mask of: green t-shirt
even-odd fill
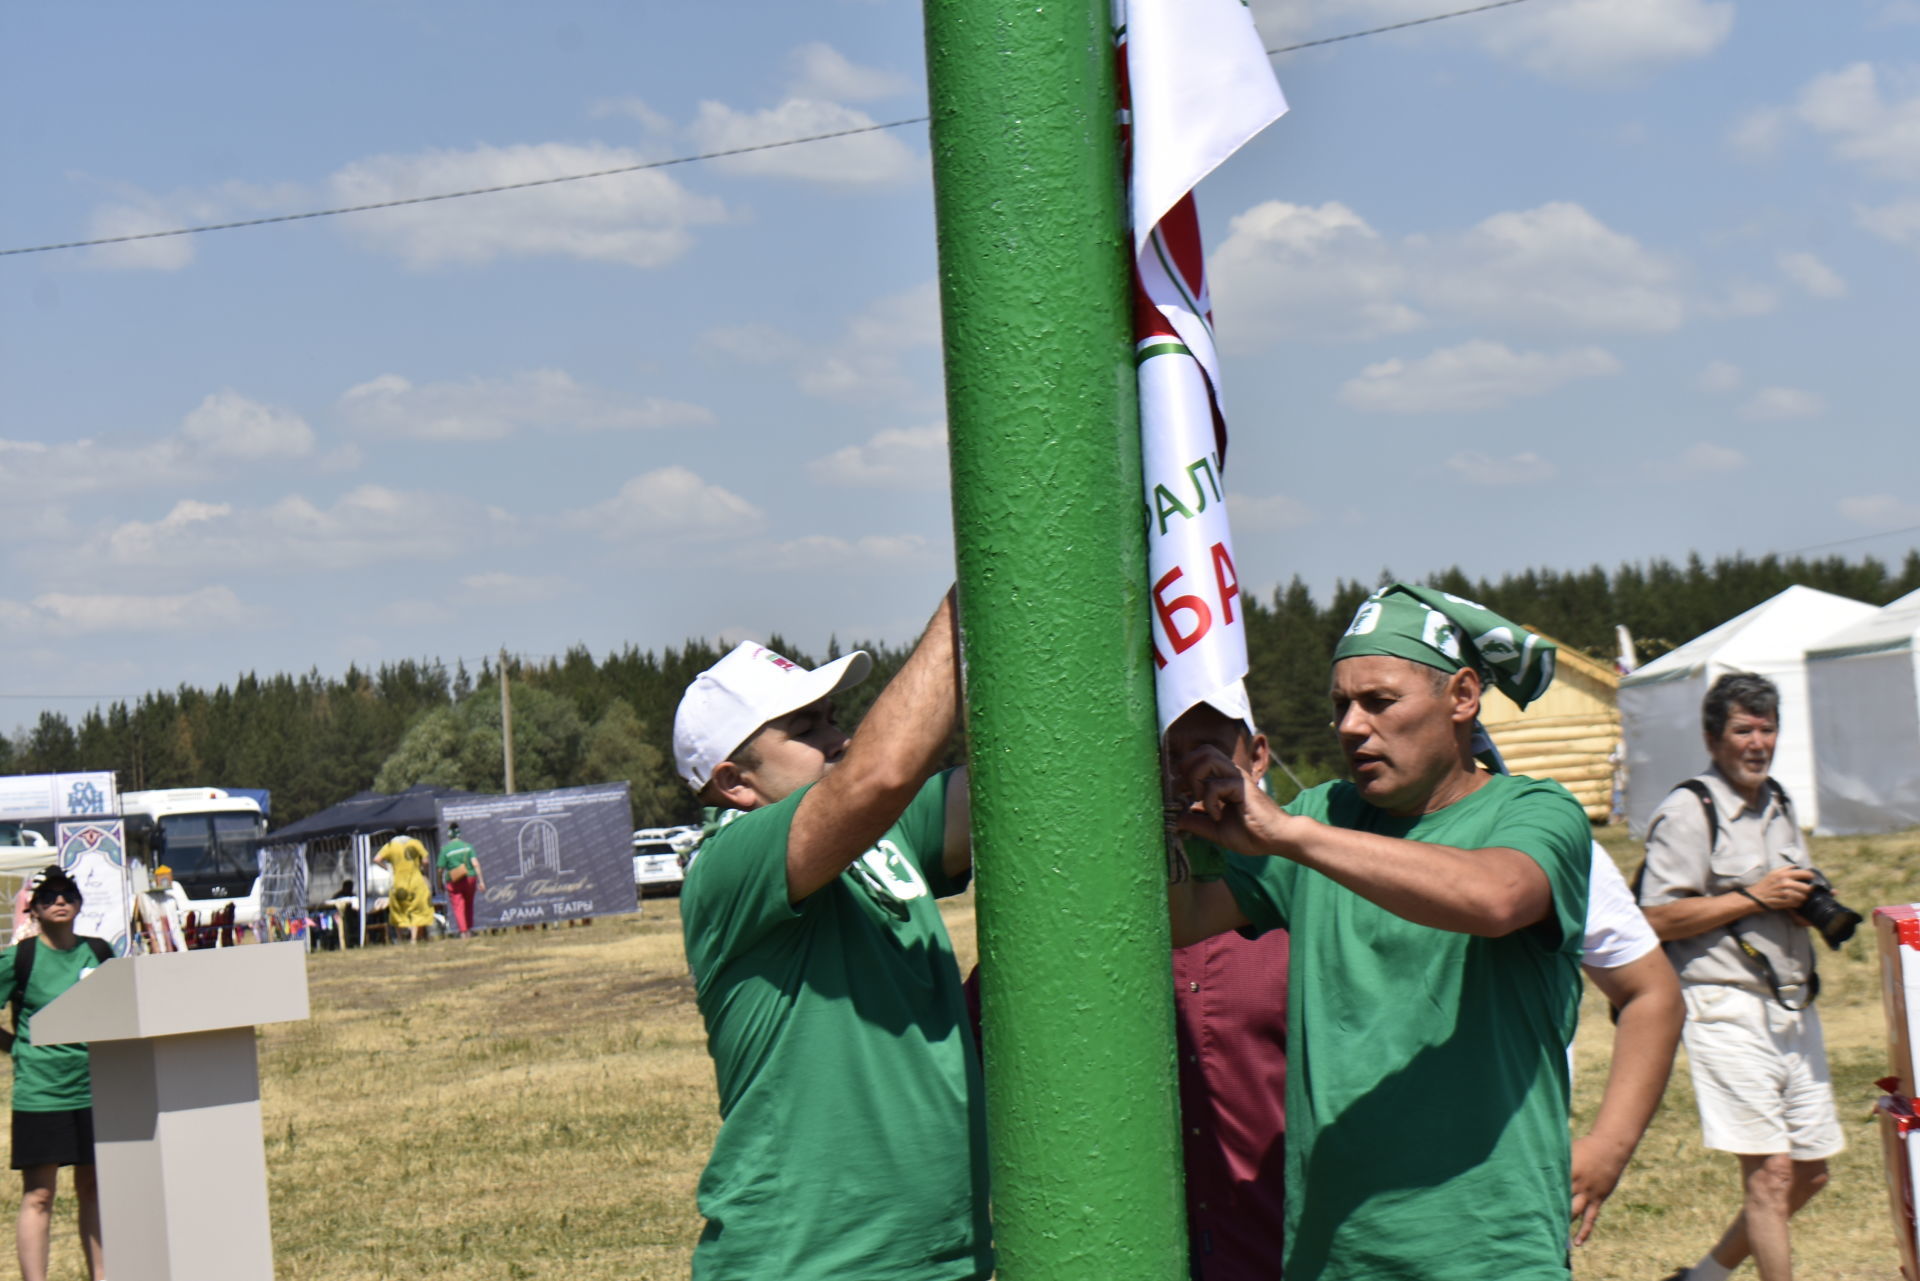
[[[61,1111],[91,1107],[88,1048],[85,1044],[33,1045],[30,1028],[34,1015],[101,964],[89,944],[80,940],[65,951],[52,947],[43,936],[35,940],[35,954],[20,1012],[20,1024],[13,1050],[12,1106],[15,1111],[32,1112]],[[0,1001],[11,997],[18,946],[0,952]]]
[[[788,901],[785,860],[788,829],[804,791],[763,809],[723,814],[688,868],[680,900],[686,948],[716,1070],[722,1125],[697,1193],[706,1226],[693,1258],[698,1281],[972,1281],[992,1273],[981,1073],[951,945],[935,900],[966,886],[942,871],[947,775],[930,780],[892,829],[833,882],[794,906]]]
[[[1487,1281],[1566,1279],[1570,1192],[1567,1056],[1577,1014],[1592,838],[1585,815],[1567,791],[1550,781],[1496,775],[1469,796],[1434,814],[1398,819],[1365,803],[1349,782],[1326,784],[1300,795],[1287,809],[1333,825],[1466,849],[1513,847],[1539,862],[1553,890],[1551,917],[1503,938],[1484,938],[1413,924],[1291,860],[1228,855],[1227,884],[1257,932],[1283,926],[1291,929],[1285,1167],[1288,1192],[1285,1273],[1290,1281]]]
[[[465,867],[469,877],[476,874],[474,848],[461,838],[454,838],[441,847],[437,860],[437,866],[443,874],[449,873],[457,867]]]

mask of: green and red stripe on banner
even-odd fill
[[[1192,190],[1204,176],[1288,109],[1244,0],[1115,0],[1115,28],[1128,147],[1129,197],[1134,249],[1136,361],[1144,464],[1153,650],[1161,731],[1196,703],[1207,701],[1239,719],[1251,717],[1242,681],[1247,669],[1244,617],[1228,519],[1223,472],[1228,443],[1201,237]]]

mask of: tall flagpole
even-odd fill
[[[956,546],[965,655],[996,1244],[1005,1281],[1186,1276],[1159,778],[1125,217],[1108,0],[925,0]]]

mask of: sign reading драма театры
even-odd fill
[[[614,783],[444,802],[438,806],[440,843],[448,841],[447,825],[458,822],[461,838],[473,846],[486,889],[474,898],[475,926],[485,929],[634,912],[637,905],[632,869],[632,823],[628,784]]]

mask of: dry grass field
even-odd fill
[[[315,1014],[309,1021],[262,1032],[264,1112],[279,1276],[287,1281],[350,1281],[427,1276],[582,1281],[684,1277],[699,1225],[692,1194],[717,1122],[711,1074],[681,952],[676,902],[649,899],[645,915],[574,928],[312,956],[309,970]],[[1796,1221],[1800,1275],[1818,1281],[1897,1281],[1876,1133],[1867,1117],[1885,1061],[1874,952],[1865,934],[1825,963],[1827,1036],[1851,1148],[1836,1164],[1833,1186]],[[1574,1260],[1580,1281],[1648,1281],[1698,1257],[1732,1211],[1737,1195],[1731,1160],[1700,1149],[1683,1060],[1665,1105],[1590,1243]],[[1920,833],[1816,843],[1816,853],[1846,901],[1860,907],[1920,898]],[[1604,1077],[1610,1030],[1598,999],[1588,999],[1578,1048],[1577,1117],[1589,1117]],[[75,1281],[82,1276],[67,1203],[56,1230],[54,1278]],[[973,956],[971,899],[951,902],[948,916],[964,966]],[[1628,871],[1640,857],[1622,831],[1603,834]]]

